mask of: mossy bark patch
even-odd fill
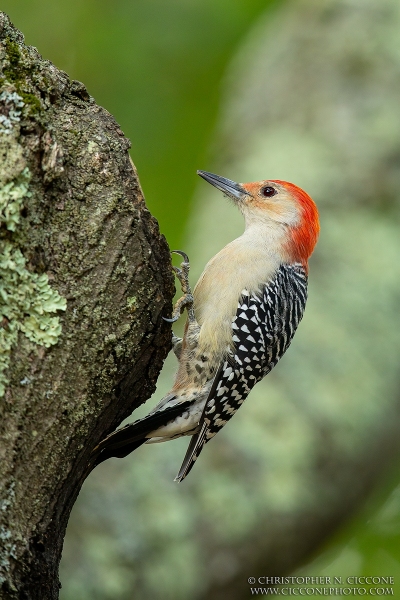
[[[21,118],[24,102],[19,94],[12,90],[12,85],[5,80],[0,98],[0,148],[6,159],[2,166],[0,178],[3,184],[0,188],[0,373],[0,398],[5,395],[6,386],[9,382],[7,375],[12,349],[18,340],[18,331],[23,332],[30,341],[48,347],[56,343],[61,333],[61,326],[58,316],[53,316],[57,311],[66,309],[66,300],[60,296],[58,292],[51,287],[46,273],[39,274],[28,270],[21,248],[29,231],[25,231],[25,220],[21,214],[30,195],[29,188],[30,172],[23,159],[23,146],[19,143]]]

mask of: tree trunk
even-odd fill
[[[22,34],[14,28],[5,14],[0,12],[0,249],[0,376],[1,444],[0,579],[1,599],[53,599],[59,596],[58,568],[68,516],[88,471],[88,458],[93,447],[154,392],[156,379],[170,346],[170,327],[160,318],[170,312],[174,289],[168,248],[156,222],[146,208],[138,179],[128,154],[129,143],[110,113],[95,104],[83,85],[41,58],[35,48],[25,46]]]

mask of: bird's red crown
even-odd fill
[[[313,200],[304,190],[292,183],[279,180],[273,180],[277,183],[285,187],[297,201],[300,205],[302,217],[300,224],[296,227],[292,228],[291,233],[292,242],[290,249],[293,259],[306,265],[309,258],[313,251],[317,241],[320,229],[318,210]]]

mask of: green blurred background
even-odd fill
[[[191,476],[180,486],[172,482],[185,451],[187,440],[141,448],[123,461],[112,460],[97,468],[86,482],[71,516],[61,568],[61,600],[203,599],[250,598],[248,577],[293,573],[330,576],[387,575],[395,577],[394,597],[400,598],[400,490],[397,471],[400,453],[400,316],[400,3],[396,0],[168,0],[3,0],[2,8],[42,55],[85,84],[98,103],[110,110],[132,143],[131,153],[149,206],[172,248],[184,248],[191,257],[193,282],[210,256],[242,230],[241,218],[220,194],[195,177],[196,168],[210,170],[240,181],[269,178],[290,180],[305,188],[315,199],[321,211],[322,236],[310,265],[310,295],[306,316],[287,355],[268,378],[258,385],[239,414],[204,451]],[[154,401],[168,390],[176,364],[170,356],[160,379]],[[138,418],[149,409],[141,406]]]

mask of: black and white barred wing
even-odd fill
[[[222,428],[238,409],[244,401],[254,385],[272,370],[289,346],[298,325],[303,315],[307,297],[307,276],[302,264],[281,265],[272,280],[258,293],[250,295],[247,290],[243,290],[232,326],[234,349],[229,352],[225,360],[220,366],[216,375],[202,414],[199,433],[193,436],[181,468],[175,480],[180,481],[188,474],[204,445]]]

